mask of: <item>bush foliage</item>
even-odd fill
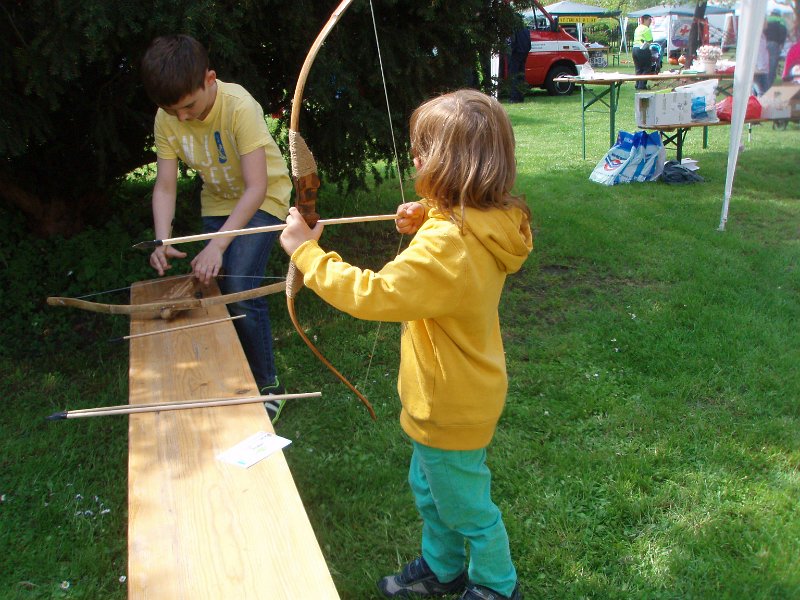
[[[44,235],[73,235],[87,223],[105,222],[110,187],[130,170],[153,161],[152,122],[155,110],[141,89],[137,64],[150,41],[159,34],[181,32],[193,35],[209,48],[211,64],[221,79],[243,84],[259,101],[267,112],[287,123],[298,72],[310,46],[334,9],[334,2],[270,0],[224,1],[164,0],[106,2],[99,0],[10,0],[0,10],[0,148],[0,196],[24,213],[32,230]],[[392,144],[369,2],[355,1],[331,33],[314,64],[306,88],[301,127],[327,178],[350,185],[362,183],[369,172],[368,164],[392,156]],[[375,4],[375,19],[391,104],[391,122],[402,147],[408,115],[420,100],[434,93],[474,83],[478,55],[486,56],[500,45],[510,27],[511,9],[505,2],[477,0],[446,2],[384,0]]]

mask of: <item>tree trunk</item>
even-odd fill
[[[27,218],[29,230],[35,235],[46,238],[57,235],[65,237],[70,237],[81,231],[85,222],[85,216],[89,210],[94,210],[105,203],[106,197],[100,192],[87,193],[79,198],[72,198],[61,196],[50,197],[43,199],[34,193],[27,191],[17,184],[5,172],[0,172],[0,197],[7,202],[21,211]]]
[[[707,2],[704,0],[696,5],[690,32],[688,46],[686,56],[686,64],[691,65],[692,60],[696,59],[696,54],[697,48],[702,45],[702,39],[703,27],[705,27],[704,21]]]

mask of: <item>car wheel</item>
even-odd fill
[[[576,74],[571,68],[561,65],[563,66],[555,66],[549,71],[545,81],[545,86],[549,95],[554,96],[564,96],[572,94],[575,86],[573,82],[555,82],[554,79],[563,76],[571,76]]]

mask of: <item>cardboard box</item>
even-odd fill
[[[788,84],[784,85],[773,86],[763,95],[758,98],[762,106],[762,113],[761,117],[767,119],[789,119],[800,118],[800,86],[793,84]]]
[[[646,93],[636,93],[635,100],[635,114],[638,127],[643,128],[659,125],[679,125],[692,123],[692,92]]]

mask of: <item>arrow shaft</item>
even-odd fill
[[[286,228],[286,223],[234,230],[219,231],[210,233],[185,236],[151,241],[141,242],[135,245],[134,248],[144,249],[157,247],[164,245],[174,245],[223,237],[229,237],[262,233],[281,231]],[[386,214],[384,215],[373,215],[324,219],[318,222],[324,225],[348,224],[366,222],[395,220],[396,214]]]
[[[165,411],[247,404],[275,400],[282,400],[321,397],[321,391],[295,394],[268,395],[234,398],[219,398],[213,399],[143,404],[134,404],[92,408],[67,411],[53,416],[67,419],[74,418],[85,418],[90,417]]]
[[[128,340],[178,331],[205,326],[244,318],[247,315],[239,315],[190,324],[166,329],[152,331],[136,334],[127,335],[110,341],[117,341]]]

